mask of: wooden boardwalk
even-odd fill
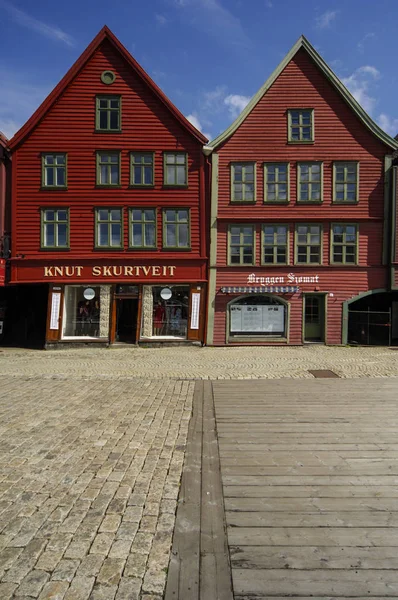
[[[228,568],[232,574],[234,600],[280,600],[285,597],[309,600],[398,598],[398,379],[228,381],[197,384],[196,412],[202,410],[202,416],[196,415],[196,448],[187,449],[187,461],[200,453],[192,470],[187,462],[179,507],[185,506],[184,528],[178,516],[173,559],[171,563],[167,599],[229,600],[232,596]],[[198,560],[184,563],[184,544],[194,544]],[[187,531],[187,525],[196,513],[196,531]],[[193,594],[187,593],[187,582],[198,582]],[[214,393],[216,432],[211,408]],[[189,498],[194,504],[189,511]]]

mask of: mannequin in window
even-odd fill
[[[99,300],[95,298],[94,304],[91,311],[91,316],[90,320],[91,324],[91,335],[98,338],[99,334],[100,309]]]
[[[158,301],[154,309],[154,335],[158,336],[162,335],[165,319],[165,309],[161,302],[159,301]]]

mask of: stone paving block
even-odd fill
[[[109,552],[109,558],[121,558],[125,559],[128,557],[132,543],[132,540],[124,539],[118,539],[113,543],[111,548]]]
[[[79,560],[66,559],[62,559],[58,564],[52,575],[51,579],[53,580],[66,581],[71,582],[79,565],[81,564]]]
[[[124,572],[124,576],[131,577],[143,578],[147,562],[148,556],[146,553],[138,552],[131,552],[127,560]]]
[[[18,584],[12,583],[0,583],[0,598],[3,600],[10,600],[14,597],[14,592],[18,586]]]
[[[65,600],[87,600],[90,596],[93,587],[95,582],[95,577],[85,577],[77,575],[72,581],[65,595]]]
[[[44,587],[38,599],[39,600],[63,600],[68,589],[69,583],[65,581],[49,581]]]
[[[90,549],[90,554],[99,554],[105,556],[107,556],[114,540],[114,535],[107,533],[99,533],[95,538]]]
[[[138,529],[138,523],[136,522],[125,522],[123,521],[120,526],[116,534],[116,539],[124,539],[131,540],[135,539],[136,533]]]
[[[118,585],[104,585],[96,583],[92,591],[90,596],[90,600],[112,600],[114,599],[118,589]]]
[[[50,577],[49,574],[44,571],[35,569],[35,570],[29,572],[25,578],[22,581],[15,594],[17,597],[21,597],[32,596],[36,598]]]
[[[90,554],[84,557],[78,569],[78,574],[82,576],[89,577],[94,576],[95,578],[98,574],[105,558],[103,555],[95,554]]]
[[[114,585],[119,583],[124,567],[125,563],[125,559],[115,558],[106,558],[97,577],[97,581],[102,584],[107,585]]]
[[[118,589],[116,596],[116,600],[141,600],[142,596],[141,595],[142,580],[139,578],[130,578],[122,577],[122,578],[119,584]]]

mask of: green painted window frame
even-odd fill
[[[288,144],[313,144],[315,140],[314,117],[314,108],[292,108],[287,111],[288,121]],[[311,139],[303,139],[303,129],[309,127],[310,127]],[[303,123],[303,113],[310,113],[310,119],[311,123],[308,125]],[[299,132],[299,139],[292,139],[292,127],[298,128]],[[292,113],[299,113],[299,124],[292,124]]]
[[[231,194],[231,203],[254,204],[256,201],[256,162],[252,161],[238,161],[230,164]],[[242,181],[235,181],[235,171],[236,167],[242,167]],[[246,167],[252,167],[253,171],[253,181],[246,181]],[[252,185],[253,187],[253,199],[245,199],[246,191],[246,187]],[[235,194],[236,194],[235,185],[242,185],[242,199],[236,199]]]
[[[271,204],[288,204],[290,200],[290,162],[269,162],[264,164],[264,203]],[[280,185],[286,185],[286,199],[278,199]],[[275,199],[269,199],[268,194],[268,188],[271,184],[275,186]],[[268,182],[269,171],[272,166],[275,170],[275,182]],[[286,167],[286,180],[280,180],[280,166]]]
[[[332,265],[347,266],[354,266],[358,265],[359,249],[359,227],[357,223],[331,223],[330,230],[330,262]],[[355,229],[355,242],[347,242],[347,233],[345,228],[352,227]],[[334,227],[341,227],[345,230],[342,233],[342,242],[335,242],[335,235]],[[354,256],[355,258],[354,262],[347,262],[347,247],[353,247],[355,252]],[[341,247],[342,260],[340,261],[334,259],[336,246]]]
[[[148,207],[146,208],[134,207],[130,207],[129,212],[129,249],[157,249],[157,209]],[[140,224],[142,227],[142,234],[143,244],[138,246],[133,244],[133,224]],[[146,235],[146,229],[145,225],[152,224],[154,225],[154,244],[152,245],[145,243]],[[153,211],[155,217],[151,220],[147,220],[145,215],[145,211]],[[133,211],[141,211],[141,220],[133,220]]]
[[[106,94],[102,95],[96,95],[96,102],[95,131],[99,133],[117,133],[121,132],[122,108],[122,97],[119,95]],[[100,112],[105,110],[107,113],[107,128],[100,128]],[[118,113],[118,128],[110,128],[111,113],[116,112]],[[119,104],[118,108],[112,108],[109,102],[118,100]],[[105,108],[100,106],[100,101],[108,101],[109,106]]]
[[[42,189],[55,190],[62,190],[67,189],[67,153],[57,152],[44,152],[41,154],[42,162],[42,181],[41,185]],[[58,168],[62,168],[64,171],[64,179],[65,183],[61,185],[55,184],[48,185],[46,182],[47,180],[47,169],[51,169],[54,171],[53,176],[55,182],[57,178],[56,176]],[[64,165],[57,165],[56,163],[57,157],[64,157]],[[54,164],[47,164],[47,157],[51,157],[55,160]]]
[[[130,151],[130,187],[139,188],[153,188],[155,185],[155,156],[154,152],[142,151],[143,152],[135,151]],[[151,167],[152,183],[148,184],[144,182],[145,180],[145,169]],[[141,178],[142,183],[135,183],[134,180],[135,168],[140,166]],[[144,159],[139,162],[135,162],[135,157],[140,156]],[[151,163],[144,163],[145,158],[146,157],[151,157]]]
[[[162,212],[163,232],[163,241],[162,245],[163,249],[181,250],[185,251],[191,249],[191,212],[190,208],[182,207],[171,207],[169,208],[163,208]],[[166,221],[166,217],[167,211],[175,211],[176,215],[180,211],[186,211],[188,214],[188,221],[181,221],[177,218],[173,221]],[[176,225],[176,237],[177,245],[167,245],[167,225]],[[178,241],[180,236],[179,231],[179,225],[188,225],[188,233],[187,246],[182,246],[178,245]]]
[[[97,187],[106,188],[116,188],[121,187],[121,152],[114,150],[96,150],[96,183]],[[113,155],[118,157],[118,183],[101,183],[101,168],[104,164],[108,166],[108,174],[107,178],[110,179],[110,175],[111,171],[110,167],[115,164],[110,161],[102,161],[101,159],[102,155]]]
[[[122,207],[118,206],[119,207],[95,207],[95,248],[100,250],[105,249],[123,249],[124,245],[124,212]],[[112,245],[111,243],[105,244],[99,244],[99,225],[104,223],[108,225],[108,243],[111,239],[111,226],[114,222],[120,224],[120,245]],[[113,211],[116,210],[120,212],[120,219],[116,220],[112,220],[110,217],[111,211]],[[99,219],[99,211],[108,211],[108,217],[106,220],[102,219]]]
[[[333,164],[333,203],[340,204],[357,204],[359,200],[359,161],[334,161]],[[355,166],[355,175],[356,179],[354,183],[347,180],[348,174],[347,168]],[[353,200],[347,199],[348,189],[348,185],[352,185],[352,183],[356,184],[355,185],[355,199]],[[343,167],[344,180],[339,182],[337,180],[337,167]],[[344,199],[337,199],[337,185],[343,185]]]
[[[269,266],[273,265],[280,266],[289,264],[289,246],[290,228],[289,224],[281,223],[263,223],[261,230],[261,264],[265,266]],[[265,227],[273,228],[273,244],[265,244]],[[286,242],[283,244],[278,243],[278,238],[277,240],[278,233],[277,229],[282,227],[286,229]],[[265,247],[271,247],[273,250],[273,262],[265,262]],[[277,260],[279,247],[285,247],[285,253],[286,259],[284,262],[280,262]]]
[[[163,186],[173,188],[188,188],[188,153],[183,151],[163,151]],[[181,184],[175,182],[169,183],[167,179],[167,168],[174,166],[175,181],[177,181],[177,168],[185,165],[185,182]],[[184,156],[184,163],[167,163],[167,156],[174,156],[176,160],[178,156]]]
[[[321,223],[296,223],[295,228],[295,265],[322,265],[323,259],[323,227]],[[307,231],[306,236],[306,243],[298,243],[299,228],[304,226],[308,228],[313,227],[319,227],[319,238],[320,240],[318,244],[311,243],[311,239],[310,236],[313,235],[310,231]],[[298,260],[299,254],[298,250],[299,246],[306,246],[306,261],[304,262]],[[316,246],[319,247],[319,261],[311,261],[311,248]]]
[[[304,161],[297,163],[297,202],[304,204],[304,203],[311,204],[321,204],[323,201],[323,162],[317,161]],[[320,198],[315,200],[307,199],[302,199],[302,185],[308,185],[308,196],[310,199],[312,192],[313,186],[319,184],[320,188]],[[311,168],[315,166],[319,166],[320,170],[320,181],[318,182],[312,180],[312,172]],[[302,180],[302,166],[309,166],[309,176],[307,180]]]
[[[70,212],[69,207],[41,207],[41,241],[40,245],[42,250],[55,249],[70,249]],[[54,224],[54,237],[55,243],[52,245],[45,244],[46,235],[45,234],[46,225]],[[59,235],[58,230],[58,225],[62,225],[66,225],[66,244],[62,245],[58,244],[58,239]],[[45,217],[47,211],[55,212],[54,219],[51,220]],[[66,212],[66,219],[59,219],[58,213],[61,211]]]
[[[228,248],[227,250],[228,254],[228,266],[254,266],[256,263],[256,228],[254,224],[241,224],[236,223],[228,225]],[[252,250],[252,262],[243,262],[244,254],[244,248],[250,246],[244,242],[244,236],[247,235],[243,230],[245,228],[250,228],[252,232],[252,241],[250,245]],[[232,234],[232,228],[240,228],[241,230],[239,233],[239,244],[232,244],[232,235],[238,235],[236,234]],[[239,247],[239,262],[231,262],[231,256],[232,258],[231,250],[234,247]]]

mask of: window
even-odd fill
[[[67,157],[66,153],[54,154],[47,153],[42,155],[42,186],[46,188],[66,188],[67,184]]]
[[[322,260],[321,247],[321,234],[322,230],[321,225],[299,224],[296,228],[296,264],[321,264]]]
[[[121,96],[96,96],[96,130],[102,132],[117,132],[121,130]]]
[[[120,248],[123,246],[122,239],[122,210],[119,208],[112,209],[96,208],[96,247],[115,248]]]
[[[322,163],[298,163],[298,196],[297,200],[303,202],[322,202]]]
[[[135,248],[156,248],[156,209],[130,209],[130,247]]]
[[[166,152],[164,155],[164,185],[169,186],[187,186],[188,182],[187,167],[187,154],[183,152]]]
[[[44,248],[69,248],[69,210],[63,208],[61,209],[42,209],[41,215],[42,219],[42,224],[41,247]]]
[[[358,201],[358,170],[359,166],[357,162],[334,162],[333,167],[334,180],[333,178],[334,192],[333,201],[335,202],[354,203]]]
[[[143,307],[144,312],[142,333],[143,337],[166,337],[186,339],[187,337],[189,310],[189,303],[190,291],[189,286],[144,286],[152,292],[152,298],[149,295],[148,301]],[[168,297],[164,297],[166,291]],[[152,305],[150,302],[150,297],[152,301]]]
[[[333,224],[331,227],[331,262],[334,264],[357,264],[357,225],[353,224]]]
[[[289,201],[289,163],[266,163],[264,166],[264,202],[279,202],[284,203]]]
[[[139,152],[141,153],[132,152],[130,156],[131,158],[130,185],[134,186],[153,187],[154,183],[154,155],[150,152]]]
[[[186,249],[190,247],[189,216],[189,209],[166,209],[163,213],[164,236],[163,237],[163,247],[167,248],[182,249]]]
[[[229,229],[229,264],[234,265],[234,264],[241,265],[245,264],[250,265],[254,265],[254,244],[255,234],[253,225],[231,225]]]
[[[288,141],[292,143],[306,143],[314,141],[314,126],[313,115],[314,113],[312,109],[294,109],[288,111]]]
[[[229,305],[229,334],[230,338],[237,337],[252,337],[256,336],[278,338],[286,338],[287,320],[287,305],[275,296],[262,294],[257,296],[245,296],[233,301]]]
[[[97,185],[102,186],[116,186],[120,185],[120,152],[103,152],[97,152]]]
[[[263,226],[263,232],[262,230],[263,253],[262,260],[264,264],[288,264],[288,235],[289,227],[286,225],[267,225],[269,224]]]
[[[233,163],[231,166],[231,200],[234,202],[255,202],[255,163]]]
[[[74,286],[66,285],[65,290],[62,338],[64,339],[78,337],[93,338],[104,337],[108,337],[109,307],[109,303],[101,302],[101,291],[105,286],[88,287],[84,286]]]

